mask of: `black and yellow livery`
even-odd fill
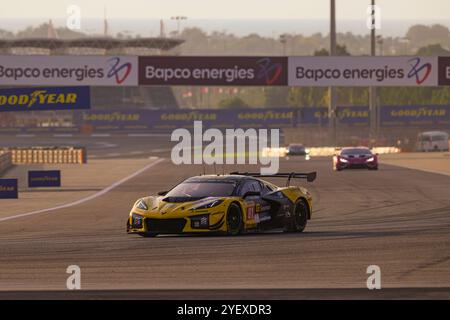
[[[312,197],[305,187],[289,186],[291,178],[304,178],[311,182],[315,179],[317,173],[281,173],[273,175],[264,175],[236,172],[228,175],[207,175],[191,177],[182,182],[167,192],[161,192],[156,196],[151,196],[139,199],[133,206],[127,221],[127,232],[149,237],[162,234],[201,233],[218,233],[236,235],[249,230],[263,230],[283,228],[286,232],[302,232],[312,215]],[[279,187],[260,178],[271,178],[278,177],[287,178],[288,182],[285,187]]]

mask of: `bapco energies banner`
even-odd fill
[[[439,57],[439,77],[438,75],[439,81],[439,85],[442,86],[446,86],[450,85],[450,57]]]
[[[82,85],[103,86],[133,86],[137,85],[137,64],[138,58],[135,56],[40,56],[27,55],[25,56],[0,56],[0,85],[47,85],[70,86]]]
[[[352,57],[289,57],[288,63],[289,67],[288,85],[293,86],[437,86],[438,82],[437,57]]]
[[[139,57],[139,85],[146,85],[250,85],[260,85],[264,86],[269,85],[287,85],[287,57],[214,57],[208,56],[204,57],[184,56],[169,57],[148,56],[146,57]]]
[[[90,87],[86,86],[81,86],[79,87],[38,87],[26,88],[4,89],[0,89],[0,112],[7,111],[30,111],[53,110],[69,110],[90,109]]]

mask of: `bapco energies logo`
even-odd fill
[[[283,68],[281,63],[272,63],[271,59],[269,58],[262,58],[256,62],[259,67],[259,71],[257,75],[257,79],[265,79],[265,84],[270,85],[277,81],[281,74],[282,74]]]
[[[132,68],[132,66],[130,62],[122,63],[122,65],[119,57],[114,57],[108,60],[108,61],[111,67],[107,74],[107,77],[110,78],[114,76],[117,84],[120,84],[126,80],[130,73]]]
[[[408,78],[416,77],[416,83],[419,85],[426,81],[430,74],[432,70],[432,65],[429,63],[421,63],[421,59],[418,57],[408,60],[411,66],[411,69],[408,74]]]

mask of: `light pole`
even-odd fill
[[[173,16],[172,15],[171,20],[176,20],[177,22],[177,36],[180,36],[180,25],[182,20],[187,20],[187,17],[185,16]]]
[[[382,56],[384,55],[383,46],[384,41],[381,35],[377,35],[376,37],[377,41],[377,43],[379,46],[379,55]]]
[[[371,86],[369,89],[369,99],[370,121],[370,136],[372,140],[378,133],[378,119],[377,96],[377,92],[375,87]],[[376,35],[375,31],[376,23],[376,13],[375,0],[371,0],[371,38],[370,36],[371,44],[371,56],[376,56]]]
[[[287,52],[286,48],[287,44],[287,35],[285,34],[281,34],[279,38],[279,40],[282,45],[282,50],[283,48],[282,55],[285,56],[286,56]]]
[[[334,144],[336,143],[336,109],[337,99],[336,88],[331,86],[329,89],[329,106],[328,110],[329,126],[329,133],[331,142]],[[336,11],[335,0],[330,0],[330,52],[329,50],[330,56],[336,56]]]

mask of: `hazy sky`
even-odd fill
[[[67,6],[73,4],[80,6],[82,17],[91,18],[103,18],[103,8],[107,7],[107,15],[109,19],[120,18],[136,19],[151,18],[169,18],[174,15],[182,15],[194,19],[323,19],[327,19],[329,14],[329,0],[165,0],[161,1],[157,0],[0,0],[0,18],[29,18],[56,19],[65,17]],[[432,20],[446,19],[450,20],[450,0],[376,0],[382,11],[382,19],[394,20],[403,19]],[[355,19],[365,19],[366,10],[369,0],[336,0],[338,18]]]

